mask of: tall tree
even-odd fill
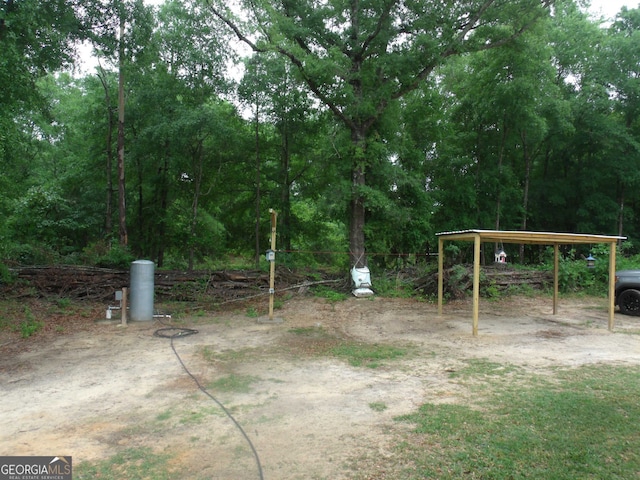
[[[18,195],[24,182],[29,176],[29,167],[26,163],[25,147],[30,142],[25,133],[29,130],[28,117],[33,112],[43,112],[48,108],[37,87],[37,80],[61,67],[72,65],[74,58],[76,41],[85,37],[85,28],[79,13],[82,2],[75,0],[53,0],[44,2],[16,0],[0,0],[0,188],[3,193],[0,203],[0,215],[6,217],[14,188]]]
[[[106,71],[100,66],[97,76],[104,91],[105,107],[107,123],[106,123],[105,146],[105,154],[106,164],[105,168],[107,185],[106,186],[106,201],[104,230],[106,236],[111,236],[113,220],[113,181],[112,177],[113,155],[113,128],[115,123],[114,116],[114,109],[112,104],[111,91],[109,83],[109,77]]]
[[[609,29],[607,41],[602,51],[603,70],[607,73],[607,83],[615,101],[614,116],[619,123],[616,148],[612,149],[610,161],[616,163],[616,192],[618,207],[618,234],[623,235],[626,217],[632,216],[635,209],[625,209],[626,202],[633,206],[637,206],[640,200],[640,196],[633,194],[639,190],[640,174],[638,167],[640,160],[640,65],[637,60],[640,56],[640,8],[630,10],[624,6]]]
[[[286,60],[273,53],[268,54],[256,54],[247,60],[243,77],[238,90],[241,99],[253,109],[256,150],[256,197],[260,193],[267,193],[270,207],[276,208],[278,212],[278,233],[280,247],[288,250],[292,248],[292,227],[293,219],[291,206],[292,188],[295,183],[300,183],[303,175],[308,172],[309,164],[301,158],[308,158],[310,147],[314,142],[318,133],[317,117],[312,115],[311,98],[306,89],[291,72],[292,67]],[[257,197],[256,206],[256,262],[261,255],[259,246],[261,217],[260,212],[260,202]],[[264,191],[261,184],[261,177],[270,180],[271,189]],[[261,133],[259,127],[261,122],[273,126]],[[261,160],[267,168],[261,169]],[[260,133],[264,138],[260,142]]]
[[[240,39],[256,51],[274,51],[288,58],[297,68],[300,76],[315,95],[350,132],[350,152],[345,156],[350,162],[351,188],[349,234],[351,265],[366,266],[365,237],[365,220],[367,200],[367,172],[372,166],[370,147],[374,127],[393,102],[414,90],[448,57],[501,46],[520,34],[548,10],[553,0],[470,0],[455,2],[420,2],[405,0],[342,0],[331,2],[313,0],[297,1],[283,0],[279,1],[263,0],[242,2],[246,14],[256,29],[250,33],[234,20],[227,6],[210,0],[211,11],[232,29]]]
[[[125,29],[126,21],[125,12],[122,7],[119,13],[118,56],[118,111],[117,134],[117,155],[118,187],[118,221],[119,241],[121,246],[128,246],[128,239],[126,219],[126,206],[125,157],[125,81],[124,77],[125,59]]]
[[[254,56],[247,61],[245,65],[246,70],[239,88],[239,94],[241,99],[248,104],[252,111],[253,119],[255,174],[254,242],[255,240],[254,259],[256,268],[258,269],[261,255],[260,240],[262,181],[261,169],[262,165],[261,137],[260,132],[261,117],[267,116],[262,112],[263,106],[266,111],[268,98],[267,91],[268,76],[266,73],[266,62],[262,62],[258,56]]]
[[[213,114],[217,93],[228,89],[223,76],[229,54],[224,47],[224,36],[215,30],[207,18],[208,11],[203,12],[195,2],[169,1],[159,7],[156,18],[157,26],[142,52],[136,54],[135,45],[131,47],[133,61],[128,67],[128,139],[130,143],[127,164],[131,169],[132,178],[129,182],[131,190],[135,192],[135,207],[129,210],[132,249],[138,254],[148,256],[163,266],[165,253],[170,253],[176,242],[172,225],[178,223],[194,235],[202,230],[195,224],[202,219],[200,199],[209,192],[214,170],[211,166],[217,151],[211,151],[211,137],[216,136],[219,116]],[[193,245],[201,245],[200,240],[187,236],[180,241],[192,264],[196,255]],[[187,207],[183,193],[190,188],[192,196]],[[178,202],[187,212],[178,211],[174,202]],[[130,36],[135,38],[137,30],[133,27]]]
[[[99,58],[103,58],[116,67],[118,72],[118,101],[117,130],[116,137],[118,196],[118,233],[120,246],[128,246],[126,196],[125,151],[125,104],[126,100],[125,83],[126,71],[131,69],[132,64],[141,62],[145,55],[154,23],[152,9],[144,4],[143,0],[113,0],[106,3],[98,2],[91,3],[87,8],[87,16],[92,19],[92,28],[89,36],[93,42],[95,52]]]

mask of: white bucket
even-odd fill
[[[371,285],[371,281],[370,272],[368,267],[359,267],[361,268],[352,267],[351,274],[355,289],[352,291],[353,295],[360,298],[363,297],[367,297],[372,295],[375,293],[370,289]]]

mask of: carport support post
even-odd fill
[[[613,331],[614,325],[615,294],[615,282],[616,260],[616,242],[610,242],[609,269],[609,308],[608,327],[609,331]]]
[[[554,280],[553,303],[553,315],[557,314],[557,310],[559,291],[559,244],[555,243],[554,246],[554,265],[553,276]]]
[[[479,302],[480,267],[481,238],[479,234],[475,234],[474,237],[474,260],[473,283],[473,324],[472,333],[474,337],[478,335]]]

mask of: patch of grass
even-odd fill
[[[253,383],[260,379],[257,377],[246,375],[241,375],[231,374],[213,381],[209,383],[207,387],[214,391],[221,392],[248,393],[250,390]]]
[[[519,295],[527,297],[533,297],[539,294],[541,290],[536,290],[529,284],[515,284],[511,285],[506,289],[505,296],[515,296]]]
[[[496,300],[501,297],[501,293],[499,288],[495,282],[492,282],[488,285],[481,289],[481,295],[485,298],[492,300]]]
[[[17,332],[21,331],[20,324],[27,321],[35,319],[28,305],[20,304],[16,300],[4,301],[0,300],[0,329],[13,332]]]
[[[391,298],[412,298],[415,294],[413,284],[411,280],[402,277],[401,272],[398,271],[392,276],[381,275],[375,278],[375,281],[373,287],[376,295]]]
[[[44,322],[36,320],[34,316],[28,307],[25,307],[24,312],[25,319],[19,323],[19,329],[23,338],[27,338],[33,335],[37,332],[44,327]]]
[[[321,326],[309,326],[307,327],[297,327],[289,329],[288,332],[299,337],[310,339],[324,339],[335,338]]]
[[[221,352],[214,349],[214,347],[209,346],[205,346],[200,349],[200,354],[203,358],[205,360],[210,363],[219,362],[242,362],[246,359],[256,356],[256,348],[248,348],[237,350],[226,350]]]
[[[373,403],[369,403],[369,407],[374,411],[378,412],[382,412],[388,408],[386,404],[382,402],[371,402]]]
[[[292,333],[296,335],[305,336],[313,335],[318,329],[315,327],[295,327],[288,330],[291,334]]]
[[[59,298],[57,299],[56,300],[56,304],[59,308],[64,310],[69,308],[70,306],[71,308],[72,303],[71,299],[67,298]]]
[[[0,316],[0,331],[6,330],[10,330],[11,328],[11,321],[7,318],[3,316]]]
[[[473,378],[477,379],[480,377],[498,377],[507,375],[518,372],[520,371],[519,367],[509,364],[501,364],[496,362],[492,362],[485,359],[467,359],[465,362],[465,366],[457,370],[450,372],[450,378]]]
[[[333,290],[324,285],[316,285],[312,290],[316,297],[324,298],[330,302],[335,303],[343,301],[347,299],[348,295],[344,293]]]
[[[79,480],[88,479],[115,480],[128,479],[133,480],[140,479],[169,480],[175,478],[177,473],[172,471],[169,464],[170,456],[155,453],[149,448],[131,448],[115,455],[108,459],[97,462],[83,462],[74,466],[74,478]]]
[[[179,420],[180,424],[199,424],[204,422],[208,418],[213,415],[217,415],[221,412],[217,406],[213,406],[197,410],[189,410],[182,413]]]
[[[246,311],[246,315],[250,318],[256,318],[260,315],[255,307],[248,307]]]
[[[42,322],[37,322],[26,320],[21,322],[19,326],[22,338],[27,338],[35,334],[39,330],[43,327]]]
[[[156,420],[159,421],[164,421],[168,420],[173,416],[173,412],[170,410],[164,410],[166,411],[160,413],[156,416]]]
[[[428,478],[450,479],[465,478],[501,479],[506,478],[552,478],[557,479],[636,478],[640,469],[640,438],[637,434],[637,425],[640,421],[640,385],[637,381],[640,371],[638,366],[591,366],[557,372],[555,378],[530,376],[528,385],[509,388],[503,377],[484,376],[483,380],[496,388],[485,389],[477,396],[479,385],[469,384],[474,401],[466,405],[425,404],[414,414],[401,417],[397,420],[415,423],[415,436],[397,446],[405,465],[413,465],[399,476],[405,480]]]
[[[343,343],[332,348],[329,352],[335,356],[347,359],[350,365],[357,367],[364,366],[371,368],[376,368],[380,366],[383,360],[390,360],[406,355],[406,349],[388,345],[351,343]]]

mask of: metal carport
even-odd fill
[[[520,231],[476,230],[462,230],[464,231],[445,232],[437,233],[438,239],[438,315],[443,313],[443,291],[444,241],[474,241],[473,298],[473,326],[472,331],[474,336],[478,336],[479,297],[480,263],[481,243],[541,244],[554,246],[554,272],[553,315],[557,313],[558,294],[559,246],[573,244],[601,244],[606,243],[610,244],[609,267],[609,290],[608,294],[609,304],[609,313],[608,328],[612,331],[614,326],[615,265],[616,245],[618,241],[626,239],[627,237],[584,234]]]

